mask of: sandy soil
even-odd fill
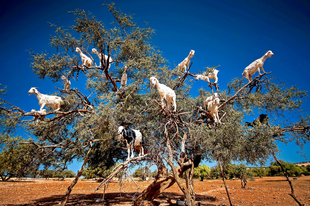
[[[64,181],[33,179],[27,179],[25,180],[17,180],[6,182],[0,182],[0,205],[57,205],[62,201],[67,188],[73,179],[68,179]],[[240,180],[227,180],[226,183],[228,187],[231,199],[233,205],[242,205],[246,206],[255,205],[273,205],[292,206],[297,204],[289,194],[290,190],[289,184],[284,177],[267,177],[263,178],[256,178],[255,181],[249,181],[245,189],[241,189]],[[150,184],[153,180],[145,181],[137,181],[138,186],[133,182],[128,180],[122,183],[122,188],[118,182],[110,183],[106,191],[104,205],[131,205],[134,198]],[[221,180],[207,180],[203,181],[195,180],[196,203],[202,205],[229,205],[227,196]],[[92,181],[79,181],[75,186],[71,194],[68,205],[102,205],[101,199],[103,195],[103,188],[96,192],[93,192],[99,183]],[[310,205],[310,176],[291,179],[295,190],[295,194],[300,201],[306,205]],[[182,194],[176,184],[167,190],[155,201],[156,205],[175,205],[177,199],[182,199]]]

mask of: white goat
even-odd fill
[[[76,47],[76,51],[75,52],[79,53],[83,64],[84,66],[91,67],[93,65],[93,61],[81,51],[79,47]]]
[[[153,86],[153,87],[157,86],[157,89],[160,95],[162,103],[162,106],[165,107],[170,108],[170,105],[173,104],[174,108],[174,113],[176,110],[176,96],[175,91],[165,85],[158,82],[158,81],[155,77],[151,77],[150,80],[150,81]]]
[[[41,111],[37,111],[33,109],[32,108],[31,113],[39,113],[41,115],[46,115],[46,109],[40,110]]]
[[[92,53],[96,54],[98,57],[100,61],[100,68],[102,65],[102,60],[103,58],[103,62],[106,63],[107,63],[108,57],[107,55],[100,53],[95,49],[97,48],[93,48],[92,51]],[[109,70],[113,61],[111,57],[109,57],[109,65],[108,70]]]
[[[178,70],[181,71],[185,72],[186,70],[189,66],[190,60],[194,55],[195,51],[193,50],[191,50],[189,54],[182,62],[178,64]]]
[[[63,75],[62,75],[61,79],[63,80],[65,85],[64,86],[64,90],[69,91],[70,89],[71,84],[70,80]]]
[[[216,81],[213,83],[217,83],[218,82],[218,78],[217,75],[219,71],[220,70],[215,69],[214,68],[212,72],[200,74],[196,75],[195,79],[198,80],[200,79],[206,81],[210,83],[210,80],[208,79],[212,79]]]
[[[126,141],[128,154],[127,160],[134,157],[133,151],[135,150],[136,151],[139,153],[139,156],[144,155],[143,140],[142,134],[139,130],[131,129],[127,128],[126,130],[123,126],[119,126],[118,131],[119,139],[123,139],[122,138]],[[130,155],[131,152],[131,157]]]
[[[31,111],[32,116],[33,114],[34,116],[34,121],[37,123],[40,117],[41,122],[42,121],[43,121],[46,115],[46,111],[45,109],[38,111],[34,110],[33,108]]]
[[[204,107],[208,110],[210,114],[213,118],[215,123],[221,123],[220,120],[220,119],[218,115],[218,107],[220,103],[220,99],[218,98],[218,94],[216,93],[214,93],[214,95],[208,97],[204,102]]]
[[[40,112],[41,112],[45,111],[43,109],[45,105],[50,107],[54,109],[54,111],[59,111],[62,104],[64,103],[61,97],[49,95],[42,94],[34,87],[33,87],[28,91],[29,95],[34,94],[35,94],[39,101],[40,108]]]
[[[127,66],[124,66],[124,68],[125,68],[121,78],[121,87],[125,87],[127,85],[127,81],[128,79],[126,71],[127,71]]]
[[[270,50],[269,50],[260,58],[254,61],[248,66],[247,66],[242,74],[243,75],[244,75],[246,79],[250,82],[253,74],[257,71],[258,71],[261,76],[260,69],[260,67],[265,74],[264,68],[263,70],[263,65],[268,56],[269,58],[274,55],[272,51]]]

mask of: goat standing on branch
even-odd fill
[[[98,57],[100,61],[100,68],[102,65],[102,60],[106,65],[109,57],[109,63],[108,70],[110,69],[111,65],[112,61],[113,62],[112,58],[107,56],[107,55],[100,53],[95,49],[97,48],[93,48],[92,51],[92,53],[96,54]]]
[[[252,76],[257,70],[261,76],[260,69],[260,67],[265,74],[264,68],[263,70],[263,65],[268,56],[269,58],[274,55],[272,51],[270,50],[269,50],[260,58],[251,63],[249,66],[247,66],[242,74],[243,75],[244,75],[246,79],[250,82],[252,78]]]
[[[260,114],[259,117],[252,122],[245,122],[245,126],[249,126],[253,127],[255,126],[268,125],[266,126],[270,127],[269,123],[269,119],[267,114]]]
[[[218,82],[218,78],[217,75],[219,71],[220,70],[214,69],[213,70],[209,72],[205,72],[202,74],[200,74],[196,75],[195,79],[198,80],[200,79],[206,81],[210,83],[210,80],[208,79],[212,79],[216,81],[213,83],[217,83]]]
[[[144,155],[143,140],[142,133],[138,130],[130,129],[126,129],[122,126],[120,126],[119,125],[118,130],[119,139],[123,139],[122,138],[126,141],[128,154],[127,160],[134,157],[134,156],[133,152],[135,151],[140,154],[139,155],[139,156],[143,156]],[[130,155],[131,152],[131,157]]]
[[[123,67],[125,68],[121,78],[121,87],[125,87],[127,85],[127,81],[128,79],[126,71],[127,71],[127,66]]]
[[[65,91],[69,91],[70,89],[71,84],[70,80],[63,75],[62,76],[61,78],[64,82],[64,89]]]
[[[159,93],[161,98],[162,104],[163,107],[167,107],[169,109],[171,104],[173,104],[174,108],[174,112],[176,112],[176,96],[175,91],[165,85],[162,84],[158,82],[158,81],[155,77],[151,77],[150,80],[150,81],[154,88],[156,84],[157,88],[157,89]]]
[[[40,108],[40,112],[42,112],[45,105],[50,107],[54,109],[54,111],[59,111],[62,104],[63,105],[64,103],[61,97],[49,95],[42,94],[34,87],[33,87],[28,91],[29,95],[34,94],[35,94],[39,101]]]
[[[94,62],[90,59],[92,58],[90,58],[83,53],[79,47],[76,47],[76,51],[75,52],[79,53],[82,61],[83,65],[88,67],[92,67],[93,63]]]
[[[191,50],[189,54],[182,62],[178,64],[178,70],[181,71],[186,72],[186,70],[189,66],[190,60],[194,55],[195,51],[193,50]]]
[[[209,112],[211,116],[212,116],[215,123],[221,123],[220,120],[218,113],[218,107],[220,103],[220,99],[218,98],[218,94],[216,93],[214,93],[214,95],[208,97],[204,102],[204,106]]]

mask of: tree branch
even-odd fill
[[[267,75],[271,73],[271,72],[268,73],[264,73],[256,77],[245,85],[238,90],[232,97],[227,100],[217,108],[219,109],[224,106],[224,105],[228,103],[237,97],[240,92],[248,86],[252,84],[253,82],[259,80],[257,79],[261,79],[264,75]]]
[[[12,112],[13,110],[17,110],[23,114],[26,113],[25,111],[14,105],[6,101],[1,98],[0,97],[0,101],[1,101],[9,105],[14,108],[16,109],[8,110],[6,109],[1,107],[0,109],[4,110],[8,112]]]
[[[188,75],[189,75],[193,76],[189,73],[189,71],[193,63],[192,61],[188,69],[181,79],[181,80],[177,82],[175,86],[173,87],[173,91],[174,90],[182,84],[185,80]]]

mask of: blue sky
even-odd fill
[[[134,21],[143,28],[146,21],[156,32],[151,41],[152,45],[163,52],[163,56],[168,60],[171,69],[186,57],[191,49],[195,50],[195,55],[192,59],[193,63],[192,72],[203,72],[205,67],[219,66],[219,85],[221,90],[225,90],[228,82],[235,77],[242,78],[241,74],[246,66],[256,59],[260,57],[268,50],[272,50],[275,55],[271,58],[266,60],[264,67],[266,72],[273,71],[271,75],[290,85],[297,85],[302,90],[310,90],[309,78],[310,74],[310,22],[310,1],[289,0],[258,0],[231,0],[215,1],[205,0],[201,1],[191,0],[159,0],[155,1],[141,0],[115,0],[116,6],[125,13],[133,14]],[[0,4],[0,24],[1,28],[0,37],[0,56],[1,68],[0,83],[7,86],[7,93],[6,100],[18,106],[24,110],[39,109],[39,105],[35,96],[29,96],[27,92],[33,86],[39,87],[39,91],[43,93],[53,93],[56,87],[61,87],[61,83],[52,83],[49,79],[39,80],[31,70],[29,50],[39,53],[45,51],[51,53],[56,52],[49,45],[50,35],[55,34],[47,22],[66,27],[74,24],[74,15],[66,13],[79,8],[90,12],[108,26],[112,20],[111,15],[101,1],[65,0],[67,1],[51,0],[42,1],[36,0],[18,1],[2,0]],[[298,148],[291,144],[287,146],[281,144],[279,149],[283,150],[279,158],[291,162],[307,161],[297,153]],[[202,87],[208,88],[204,81],[194,82],[193,96]],[[303,108],[309,114],[309,98],[306,98]],[[79,168],[79,164],[77,163],[68,168],[76,172]],[[309,161],[310,155],[310,147],[308,143],[305,149]],[[80,79],[79,82],[71,82],[82,87],[84,83]],[[207,163],[210,167],[215,165]]]

